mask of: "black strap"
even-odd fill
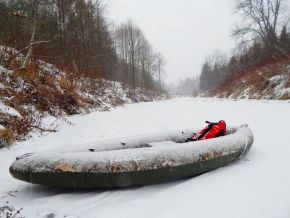
[[[206,130],[196,139],[199,140],[205,136],[212,128],[214,124],[212,123],[210,123],[206,128]]]
[[[218,122],[214,122],[206,121],[207,125],[208,124],[214,125],[220,123]]]
[[[197,139],[195,139],[191,137],[192,138],[188,138],[187,137],[186,142],[197,141]]]

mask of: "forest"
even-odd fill
[[[154,50],[146,38],[141,29],[130,20],[120,25],[116,25],[107,21],[105,17],[107,4],[101,0],[92,1],[82,0],[72,0],[68,1],[58,0],[0,0],[0,45],[14,48],[18,51],[7,59],[0,56],[0,64],[6,68],[10,68],[16,65],[15,61],[20,54],[25,54],[25,58],[18,68],[25,69],[33,60],[40,59],[52,64],[61,69],[68,69],[72,72],[84,75],[90,78],[102,78],[115,81],[119,81],[129,85],[133,88],[138,87],[155,91],[162,91],[162,77],[165,60],[161,53]]]
[[[117,25],[107,20],[106,15],[108,6],[104,0],[0,0],[0,88],[0,139],[4,140],[5,146],[19,140],[27,139],[34,130],[42,133],[56,131],[57,126],[44,126],[43,118],[51,116],[58,120],[65,120],[66,116],[90,112],[94,110],[106,111],[113,107],[132,102],[151,101],[165,95],[164,82],[164,73],[165,59],[162,54],[154,49],[140,28],[131,19]]]
[[[207,59],[202,66],[200,78],[200,89],[204,91],[214,91],[232,82],[234,79],[239,77],[254,69],[256,69],[269,63],[276,63],[283,60],[289,60],[290,56],[290,40],[289,17],[289,11],[286,6],[286,1],[282,0],[239,0],[235,2],[235,13],[244,20],[238,24],[232,31],[232,35],[237,41],[236,47],[231,54],[227,56],[220,51],[216,51],[210,56]]]

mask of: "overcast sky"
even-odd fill
[[[200,73],[201,66],[207,56],[211,54],[217,49],[226,52],[230,51],[233,47],[234,42],[229,35],[233,26],[233,0],[108,0],[107,17],[116,23],[123,22],[130,19],[138,25],[154,48],[162,53],[166,59],[167,63],[166,68],[166,83],[175,83],[186,77],[192,77]]]

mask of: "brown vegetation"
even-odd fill
[[[140,89],[133,90],[127,85],[104,80],[87,78],[84,74],[77,73],[69,69],[61,71],[42,61],[33,61],[26,68],[18,69],[5,73],[2,73],[0,79],[0,101],[4,104],[16,110],[21,115],[14,115],[7,113],[0,113],[0,124],[5,128],[0,131],[0,138],[10,144],[17,140],[22,140],[28,137],[30,132],[37,131],[41,133],[56,131],[54,127],[45,128],[42,123],[43,117],[52,116],[58,119],[63,119],[64,116],[90,112],[93,110],[108,110],[113,107],[123,104],[131,98],[131,102],[148,101],[153,100],[157,95],[152,92],[145,92]]]
[[[290,88],[290,81],[289,77],[290,73],[288,69],[286,68],[290,66],[290,59],[284,59],[278,62],[276,61],[272,61],[248,70],[248,71],[241,75],[232,77],[228,80],[222,84],[215,90],[209,93],[212,95],[218,95],[222,97],[243,98],[242,94],[246,89],[248,92],[246,97],[257,99],[267,99],[290,100],[290,93],[288,92],[279,94],[274,92],[284,89]],[[271,81],[271,77],[272,78],[276,76],[283,76],[284,79],[281,81]]]
[[[151,46],[140,29],[131,22],[121,25],[115,29],[111,28],[105,17],[105,3],[101,0],[92,1],[78,0],[63,1],[37,0],[13,0],[9,1],[0,1],[0,65],[10,70],[1,74],[0,81],[0,102],[5,106],[15,109],[19,114],[0,113],[0,124],[5,128],[0,131],[0,137],[10,144],[17,140],[28,138],[31,131],[48,132],[55,132],[55,127],[46,128],[42,123],[43,118],[50,116],[60,119],[67,115],[86,113],[92,110],[109,110],[111,106],[118,106],[129,100],[133,102],[153,100],[162,90],[161,84],[164,61],[160,53],[155,54]],[[108,80],[123,82],[120,88],[120,83],[110,82]],[[138,87],[145,88],[145,92]],[[158,73],[158,78],[154,77]]]
[[[286,22],[288,14],[284,14],[282,9],[285,5],[285,0],[236,0],[236,12],[243,18],[243,22],[236,27],[233,34],[240,42],[237,46],[237,51],[230,56],[229,61],[224,55],[216,54],[204,63],[200,78],[200,87],[202,91],[210,95],[216,95],[224,97],[241,98],[250,98],[261,99],[265,98],[270,99],[287,99],[289,83],[289,71],[287,67],[290,61],[290,35],[288,23]],[[277,84],[277,81],[272,81],[270,78],[279,75],[284,77],[280,79],[281,84]]]

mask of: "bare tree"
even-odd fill
[[[245,38],[245,37],[250,40],[260,39],[263,43],[265,47],[269,52],[272,51],[276,44],[278,39],[277,36],[277,29],[279,25],[279,19],[281,15],[281,11],[283,2],[283,0],[236,0],[236,9],[239,14],[242,15],[243,21],[243,25],[235,29],[233,35],[240,37]]]
[[[115,41],[116,49],[121,61],[122,67],[123,77],[123,81],[131,84],[135,89],[135,86],[141,86],[145,88],[152,88],[153,75],[157,72],[159,72],[159,85],[161,85],[161,75],[163,70],[164,64],[164,59],[160,53],[155,55],[151,46],[142,32],[139,28],[130,21],[126,21],[128,22],[122,24],[116,29],[115,34]]]
[[[32,45],[34,43],[35,39],[37,25],[37,21],[36,18],[38,14],[38,0],[31,0],[31,4],[32,20],[32,26],[30,42],[29,44]],[[30,46],[26,55],[23,62],[22,63],[21,68],[25,68],[27,65],[32,54],[32,52],[33,46]]]
[[[27,51],[25,56],[21,64],[21,69],[26,68],[31,58],[34,46],[41,44],[49,43],[54,40],[57,36],[57,35],[48,40],[36,40],[37,28],[40,25],[42,25],[42,22],[38,20],[39,6],[41,2],[40,0],[30,0],[30,9],[31,15],[21,14],[19,13],[14,11],[10,13],[11,16],[15,16],[15,17],[29,21],[31,24],[31,34],[30,39],[28,45],[23,48],[15,54],[10,57],[6,63],[7,67],[11,62],[12,60],[18,56],[23,52]]]
[[[164,72],[165,59],[161,53],[158,53],[156,57],[157,61],[157,68],[158,76],[159,92],[163,91],[162,90],[162,75]]]

